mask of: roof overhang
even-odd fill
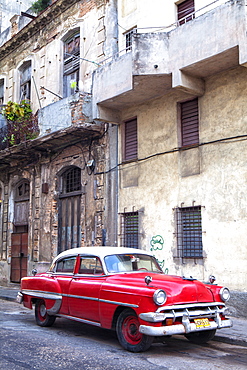
[[[91,141],[95,139],[99,139],[103,133],[103,129],[102,124],[96,123],[98,124],[85,124],[82,126],[74,126],[45,135],[32,140],[29,140],[8,148],[4,150],[0,151],[0,170],[2,170],[13,167],[35,163],[43,157],[49,157],[61,151],[67,147],[77,144],[86,145],[90,145]]]

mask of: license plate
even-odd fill
[[[210,326],[210,322],[209,322],[208,318],[202,318],[200,319],[194,319],[195,325],[196,323],[196,328],[199,328],[197,329],[202,328],[208,327]]]

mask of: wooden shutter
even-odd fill
[[[198,100],[196,97],[196,99],[182,103],[181,104],[181,130],[182,142],[182,146],[194,145],[199,143],[199,125],[198,104]]]
[[[194,13],[195,9],[194,4],[194,0],[187,0],[183,2],[179,4],[178,4],[177,8],[178,14],[178,20],[182,20],[178,22],[181,25],[188,21],[189,21],[194,18],[194,14],[190,14],[193,13]]]
[[[125,160],[129,160],[136,159],[137,157],[137,119],[135,119],[125,122],[125,142],[124,149],[125,147],[125,152],[124,154]]]

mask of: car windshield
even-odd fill
[[[107,269],[109,273],[128,272],[138,271],[163,272],[157,261],[153,256],[146,255],[140,254],[123,254],[121,255],[110,255],[105,257],[105,262]]]

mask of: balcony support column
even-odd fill
[[[204,94],[205,86],[204,82],[202,79],[191,76],[187,74],[180,70],[177,70],[172,72],[172,88],[176,88],[177,89],[182,90],[190,94],[198,96],[202,96]]]

